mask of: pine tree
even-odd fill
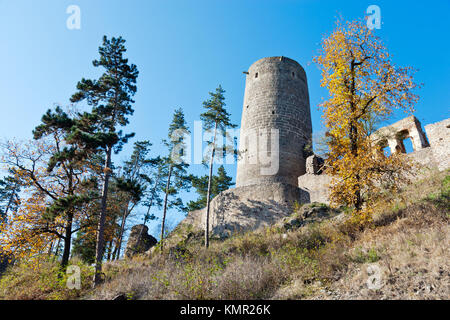
[[[169,139],[163,141],[165,145],[168,149],[169,155],[163,158],[162,175],[165,177],[166,181],[162,220],[161,225],[161,236],[160,234],[161,249],[163,249],[167,209],[175,207],[185,213],[186,209],[181,198],[176,196],[183,190],[189,190],[190,186],[190,180],[186,170],[189,165],[184,158],[186,147],[184,140],[185,135],[189,133],[182,108],[175,110],[172,122],[169,127],[168,136]],[[176,198],[172,200],[168,199],[176,197]]]
[[[47,194],[52,199],[52,203],[48,206],[46,219],[53,221],[59,216],[63,216],[65,221],[64,234],[57,233],[58,237],[62,238],[64,242],[64,248],[61,263],[63,269],[68,263],[70,255],[74,220],[76,213],[82,206],[92,200],[95,195],[87,186],[89,181],[86,176],[86,169],[89,153],[83,149],[74,141],[69,139],[75,126],[77,119],[71,117],[59,107],[56,107],[54,111],[50,109],[42,116],[42,124],[36,127],[33,131],[34,139],[39,140],[50,136],[54,142],[47,168],[48,173],[60,172],[59,177],[59,181],[60,185],[65,185],[60,194],[53,193],[47,188],[43,188],[34,175],[30,176],[36,186]],[[56,232],[56,228],[52,229],[48,228],[46,232]]]
[[[9,141],[3,145],[4,151],[4,162],[13,173],[19,184],[25,191],[22,196],[21,204],[15,211],[8,215],[8,224],[2,230],[5,246],[12,250],[17,259],[37,257],[37,253],[49,249],[50,255],[57,238],[59,243],[63,241],[64,247],[60,268],[64,269],[70,256],[72,234],[77,231],[88,227],[92,221],[88,215],[88,208],[96,196],[96,186],[95,179],[91,179],[91,172],[89,160],[83,150],[79,145],[67,142],[77,118],[71,117],[60,108],[53,110],[49,110],[42,118],[42,123],[33,130],[34,140],[20,144]]]
[[[78,231],[75,238],[73,242],[72,257],[74,256],[81,257],[82,261],[88,264],[92,264],[95,263],[95,257],[96,239],[94,234],[86,232]]]
[[[109,39],[104,35],[103,44],[99,49],[100,59],[93,62],[94,67],[103,67],[105,71],[98,80],[82,79],[77,85],[78,91],[72,96],[71,101],[78,102],[86,100],[88,105],[92,106],[92,112],[84,114],[82,126],[74,133],[73,138],[83,141],[87,147],[104,151],[106,156],[105,162],[100,214],[97,231],[96,263],[94,281],[94,286],[101,281],[102,260],[104,248],[104,230],[105,224],[109,181],[111,174],[111,159],[113,150],[118,153],[122,147],[133,134],[123,135],[121,131],[117,131],[119,126],[125,126],[129,123],[128,116],[132,115],[134,111],[131,105],[135,102],[132,98],[136,92],[136,82],[139,72],[134,64],[130,65],[124,55],[126,49],[124,45],[125,41],[122,37]]]
[[[191,175],[190,178],[192,182],[192,185],[196,190],[200,197],[195,201],[190,201],[187,206],[188,206],[188,211],[192,211],[202,209],[206,207],[207,203],[208,183],[209,179],[208,175],[198,177]],[[228,176],[225,169],[223,165],[218,168],[217,175],[213,175],[211,186],[211,198],[213,198],[223,191],[227,190],[235,184],[232,181],[232,177]]]
[[[148,171],[149,167],[153,167],[158,164],[159,159],[152,159],[147,156],[150,151],[151,143],[148,141],[139,141],[134,143],[134,148],[130,159],[125,162],[123,169],[123,175],[117,179],[117,183],[119,190],[126,193],[128,196],[122,218],[119,234],[118,251],[116,257],[120,257],[120,253],[126,220],[133,210],[139,203],[144,196],[145,191],[149,185],[153,182],[146,172]]]
[[[211,151],[210,151],[208,183],[206,203],[205,241],[205,246],[209,248],[209,225],[210,203],[212,194],[211,192],[213,172],[213,162],[216,155],[216,151],[221,151],[229,149],[227,145],[219,146],[216,144],[217,140],[217,133],[221,134],[228,138],[226,134],[226,129],[236,127],[236,125],[232,124],[229,118],[230,114],[225,110],[225,99],[224,95],[225,92],[220,85],[215,92],[210,92],[210,99],[204,102],[203,106],[206,110],[201,116],[205,129],[209,130],[213,129],[213,139],[210,143]],[[222,152],[218,153],[223,156]]]

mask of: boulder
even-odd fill
[[[141,254],[147,252],[151,248],[157,244],[157,240],[152,236],[148,234],[148,227],[142,224],[136,225],[132,227],[125,252],[125,257],[130,258],[136,254]]]

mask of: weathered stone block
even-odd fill
[[[310,155],[306,160],[306,173],[311,174],[319,174],[322,172],[322,168],[324,164],[324,160],[316,155]]]
[[[125,255],[128,259],[134,255],[144,253],[147,251],[157,243],[157,240],[152,236],[148,234],[148,227],[142,224],[136,225],[132,227],[129,238],[127,244]]]

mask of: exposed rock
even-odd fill
[[[142,224],[132,227],[130,235],[128,241],[125,253],[125,257],[129,258],[136,254],[144,253],[157,244],[157,240],[152,236],[148,234],[148,227]]]
[[[303,206],[295,213],[291,216],[283,219],[279,224],[286,231],[290,230],[294,230],[299,228],[309,223],[319,222],[328,219],[335,219],[343,215],[340,211],[329,207],[327,205],[320,203],[311,203]]]
[[[292,213],[292,208],[295,203],[306,203],[310,201],[307,192],[289,184],[279,183],[266,183],[266,184],[246,186],[227,190],[222,192],[211,201],[210,220],[210,233],[212,237],[216,237],[225,238],[237,233],[254,230],[272,225],[281,219],[288,216]],[[195,229],[199,229],[203,230],[205,223],[205,209],[201,209],[189,213],[185,220],[182,221],[181,225],[190,225]]]

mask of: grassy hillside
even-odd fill
[[[214,240],[209,250],[203,249],[201,233],[190,230],[177,229],[172,238],[172,249],[166,249],[162,255],[156,249],[150,254],[116,262],[105,264],[106,282],[93,292],[89,287],[92,269],[82,265],[82,290],[70,290],[65,288],[64,277],[58,277],[54,263],[46,262],[34,273],[25,265],[14,266],[0,281],[0,299],[110,299],[121,296],[131,299],[448,299],[450,278],[449,228],[450,208],[450,176],[448,172],[435,173],[411,186],[393,199],[388,195],[378,204],[373,222],[362,224],[353,221],[348,213],[339,214],[321,204],[319,212],[329,212],[330,220],[326,215],[318,220],[313,216],[300,223],[294,223],[305,209],[312,210],[315,204],[296,208],[292,217],[272,227],[232,237],[224,241]],[[380,289],[369,289],[367,282],[369,278]]]

